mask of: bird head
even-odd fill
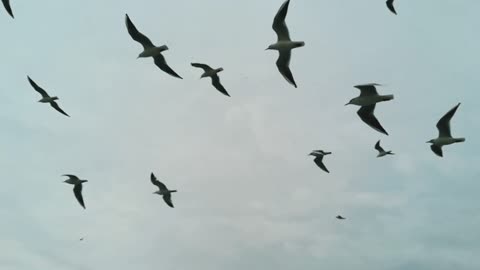
[[[272,50],[273,49],[273,45],[269,45],[265,50]]]
[[[353,99],[351,100],[347,103],[346,102],[345,106],[352,104],[354,103],[352,103]]]
[[[163,45],[159,47],[161,52],[165,51],[169,49],[167,45]]]
[[[427,143],[432,143],[433,145],[434,141],[433,139],[426,142]]]

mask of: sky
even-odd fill
[[[261,270],[269,269],[402,270],[480,269],[480,219],[477,192],[480,188],[479,147],[480,128],[478,98],[479,1],[467,0],[425,1],[395,1],[398,17],[389,12],[383,0],[351,1],[291,0],[287,21],[293,40],[305,41],[306,46],[294,50],[290,65],[298,86],[297,90],[286,82],[275,67],[277,52],[264,50],[277,39],[270,25],[283,0],[187,0],[11,1],[15,20],[0,8],[0,74],[1,126],[0,169],[0,267],[11,270],[47,269],[52,270],[136,269]],[[375,113],[390,136],[381,134],[364,124],[357,115],[358,106],[343,106],[360,92],[352,86],[372,82],[383,84],[378,93],[395,95],[395,99],[378,105]],[[137,27],[156,44],[170,47],[164,54],[169,65],[185,79],[176,79],[159,70],[150,59],[135,59],[143,48],[128,35],[125,25],[126,12]],[[458,102],[462,103],[452,121],[452,135],[467,138],[464,143],[444,147],[444,158],[436,157],[425,142],[437,136],[436,121]],[[225,68],[219,77],[232,98],[225,97],[213,88],[209,79],[199,79],[203,71],[189,66],[192,61]],[[59,105],[72,116],[68,119],[49,106],[37,102],[41,97],[28,85],[27,74],[52,95],[59,96]],[[81,208],[62,174],[74,174],[89,181],[82,190],[87,210]],[[174,210],[166,205],[149,180],[151,171],[177,194],[173,194]],[[308,155],[313,148],[334,152],[323,160],[331,173],[322,172]],[[373,145],[380,139],[384,148],[397,154],[379,159]],[[347,217],[345,221],[335,220],[336,215]]]

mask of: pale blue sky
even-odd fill
[[[480,131],[478,97],[479,0],[417,1],[396,0],[397,17],[389,12],[383,0],[292,0],[287,20],[293,39],[306,41],[305,47],[294,50],[291,67],[299,88],[290,87],[274,66],[278,54],[264,49],[277,40],[270,23],[283,1],[179,0],[26,1],[11,0],[16,20],[0,9],[0,60],[1,140],[0,239],[0,268],[11,270],[47,269],[52,270],[134,269],[263,270],[267,269],[404,270],[480,269],[480,228],[478,195]],[[377,105],[376,114],[391,136],[384,136],[361,122],[356,113],[358,108],[342,106],[359,93],[352,85],[374,82],[385,84],[378,92],[395,95],[395,100]],[[160,71],[150,59],[135,59],[143,48],[128,35],[123,21],[127,12],[137,27],[156,44],[170,47],[164,54],[170,66],[185,79],[180,81]],[[466,137],[466,143],[444,147],[444,159],[436,157],[425,142],[437,136],[436,121],[458,102],[463,102],[452,121],[453,136]],[[228,98],[215,91],[208,79],[199,80],[201,71],[190,66],[191,61],[224,68],[220,78],[232,97]],[[65,117],[46,105],[37,102],[41,97],[27,84],[27,74],[54,96],[71,118]],[[173,197],[175,209],[168,208],[148,180],[151,171],[177,192]],[[65,172],[90,180],[84,187],[85,211],[76,202],[70,185],[62,183]],[[307,155],[313,148],[334,152],[324,160],[332,174],[323,173]],[[398,155],[377,160],[373,147],[377,139]],[[337,213],[349,218],[343,223],[334,219]]]

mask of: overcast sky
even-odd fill
[[[31,1],[11,0],[15,20],[0,8],[0,73],[1,127],[0,166],[0,268],[9,270],[186,269],[210,270],[321,269],[350,270],[443,270],[480,268],[479,161],[480,116],[478,80],[480,40],[478,36],[480,2],[472,0],[416,1],[396,0],[397,17],[389,12],[383,0],[292,0],[287,18],[292,39],[306,42],[306,46],[294,50],[291,67],[299,88],[295,89],[285,81],[276,68],[277,52],[264,50],[277,39],[270,25],[283,0],[174,0]],[[376,114],[390,136],[384,136],[364,124],[357,115],[358,106],[342,106],[359,93],[353,85],[375,82],[385,84],[378,92],[396,95],[394,100],[377,105]],[[125,14],[156,44],[170,47],[164,54],[171,67],[185,79],[179,80],[160,71],[150,59],[135,59],[143,48],[128,35],[125,25]],[[453,136],[466,137],[466,142],[444,147],[444,158],[436,157],[425,142],[437,136],[436,121],[457,103],[462,103],[452,121]],[[220,77],[232,98],[217,93],[208,79],[199,80],[202,71],[190,66],[191,61],[225,68]],[[59,104],[72,118],[66,118],[48,105],[36,102],[42,97],[27,84],[27,74],[52,95],[60,96]],[[83,190],[87,210],[81,209],[63,175],[69,173],[89,180]],[[174,210],[167,206],[148,179],[151,171],[177,193],[173,194]],[[315,148],[334,152],[323,160],[332,173],[323,173],[307,155]],[[373,146],[380,138],[386,150],[393,150],[397,155],[378,159]],[[335,220],[337,214],[347,217],[345,221]]]

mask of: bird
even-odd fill
[[[328,173],[329,173],[329,171],[323,163],[323,158],[325,155],[329,155],[333,153],[331,152],[326,152],[322,150],[313,150],[309,155],[315,156],[314,163],[315,161],[316,165],[324,171]]]
[[[341,215],[337,215],[336,218],[340,220],[344,220],[347,219],[341,216]]]
[[[158,180],[152,172],[150,177],[151,179],[152,184],[158,187],[160,189],[152,194],[155,194],[162,195],[165,202],[168,205],[172,208],[174,208],[174,206],[171,199],[171,193],[176,192],[178,191],[176,190],[169,190],[163,183]]]
[[[176,78],[183,79],[182,77],[178,75],[175,71],[168,66],[164,57],[161,53],[169,49],[166,45],[163,45],[158,47],[153,44],[148,37],[139,32],[132,22],[127,13],[125,19],[128,32],[132,38],[134,40],[143,45],[144,51],[138,55],[137,59],[142,58],[153,57],[155,64],[163,71],[167,73]]]
[[[386,3],[387,6],[390,11],[396,15],[398,14],[396,12],[393,4],[394,0],[387,0]]]
[[[442,146],[451,144],[456,143],[464,142],[466,138],[453,138],[451,134],[450,121],[454,115],[461,103],[459,103],[445,114],[438,122],[436,126],[439,132],[438,138],[430,140],[426,143],[431,143],[431,149],[434,153],[440,157],[444,157],[443,156]]]
[[[285,17],[286,17],[290,1],[291,0],[286,0],[282,5],[274,18],[272,29],[276,32],[277,36],[277,42],[269,46],[266,50],[276,50],[280,53],[276,63],[278,69],[285,79],[297,89],[297,86],[289,66],[290,61],[291,57],[291,51],[292,49],[305,46],[305,42],[301,41],[292,41],[290,38],[289,31],[285,22]]]
[[[68,117],[70,117],[68,114],[61,109],[55,100],[58,100],[58,96],[57,98],[56,96],[50,97],[46,91],[39,86],[28,76],[27,77],[30,84],[34,89],[36,91],[42,95],[42,99],[41,99],[37,102],[46,103],[50,103],[51,106],[59,112]]]
[[[190,64],[194,67],[200,68],[204,70],[204,72],[201,76],[201,78],[207,77],[211,77],[212,81],[212,85],[220,92],[225,95],[231,97],[221,83],[219,78],[218,73],[224,70],[223,68],[213,69],[209,66],[205,64],[197,63],[192,63]]]
[[[394,95],[379,95],[375,87],[381,84],[373,83],[371,84],[358,85],[353,86],[361,91],[359,96],[350,100],[346,105],[356,105],[361,107],[357,112],[362,121],[374,129],[383,134],[388,135],[387,131],[384,129],[374,114],[376,103],[381,102],[392,100],[394,99]]]
[[[85,239],[83,237],[79,239],[79,241],[83,241]]]
[[[2,0],[2,2],[4,6],[4,7],[11,17],[14,18],[14,16],[11,8],[10,1],[11,0]]]
[[[393,151],[385,151],[380,145],[380,139],[375,145],[375,149],[380,153],[376,156],[378,157],[376,158],[381,157],[388,155],[393,155],[395,154],[391,152]]]
[[[88,180],[82,180],[77,177],[77,176],[69,174],[65,174],[61,176],[65,176],[69,178],[63,182],[74,185],[73,191],[75,196],[77,200],[84,209],[86,209],[82,194],[83,183],[88,182]]]

